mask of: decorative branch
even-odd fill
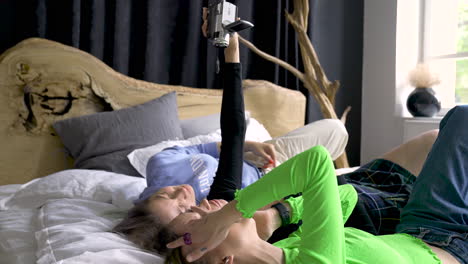
[[[331,118],[338,119],[337,115],[334,108],[336,94],[340,85],[340,81],[329,81],[320,63],[314,47],[307,34],[308,19],[309,13],[309,0],[294,0],[294,9],[292,13],[285,12],[285,17],[295,30],[297,35],[303,62],[304,72],[302,72],[286,62],[262,51],[250,42],[239,36],[239,41],[261,57],[267,60],[277,64],[289,71],[300,80],[303,82],[304,86],[315,99],[319,105],[324,118]],[[338,168],[350,167],[345,153],[334,162]],[[341,118],[341,122],[345,123],[348,114],[351,109],[348,105]]]
[[[310,60],[312,67],[308,68],[309,67],[304,67],[305,71],[312,71],[317,73],[317,77],[318,81],[321,85],[324,90],[330,85],[330,82],[326,76],[322,67],[319,62],[318,57],[312,44],[306,32],[306,29],[300,26],[297,21],[298,18],[295,18],[290,14],[286,12],[286,17],[296,31],[298,35],[299,39],[299,44],[305,52],[302,54],[307,56]]]
[[[260,50],[253,44],[239,35],[238,37],[240,42],[250,49],[254,52],[261,57],[265,59],[281,66],[292,73],[292,74],[296,76],[299,80],[304,81],[304,74],[298,70],[288,63],[271,55],[264,52]]]
[[[351,110],[351,106],[347,106],[343,113],[343,114],[340,119],[343,123],[346,123],[347,116],[348,114]]]

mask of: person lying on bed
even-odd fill
[[[225,166],[221,161],[216,171],[217,162],[214,158],[202,155],[206,159],[212,160],[211,165],[206,162],[202,164],[198,153],[192,157],[190,153],[205,149],[205,154],[213,153],[212,157],[218,157],[218,145],[212,142],[211,147],[204,145],[186,148],[175,148],[152,159],[148,167],[148,188],[142,193],[141,198],[129,212],[126,218],[114,228],[114,231],[128,235],[130,239],[145,248],[156,248],[161,251],[161,243],[154,242],[156,237],[163,241],[165,231],[159,234],[160,229],[164,231],[166,226],[180,214],[185,212],[193,205],[205,198],[210,190],[209,198],[216,198],[230,201],[233,197],[234,191],[256,181],[261,175],[261,170],[245,162],[241,168],[242,173],[232,174],[228,168],[226,173],[220,173],[220,167]],[[346,224],[377,234],[393,233],[399,218],[400,208],[406,203],[408,195],[411,190],[411,184],[418,172],[434,138],[434,131],[421,136],[399,147],[385,155],[380,159],[375,160],[362,167],[357,171],[338,178],[340,183],[346,183],[346,179],[354,186],[360,195],[359,203]],[[260,236],[267,240],[281,223],[278,210],[273,207],[256,213]],[[267,160],[272,159],[274,164],[274,150],[271,145],[252,142],[247,142],[243,149],[252,149]],[[234,84],[241,85],[241,78],[239,70],[230,65],[223,70],[229,81],[225,81],[225,87],[230,87]],[[227,140],[234,134],[233,126],[240,120],[232,121],[232,115],[221,115],[226,122],[222,122],[223,140]],[[235,35],[229,47],[225,51],[226,62],[239,61],[237,37]],[[172,162],[167,153],[174,150],[185,152],[182,163]],[[177,180],[183,178],[184,185],[170,185],[166,178],[161,182],[151,180],[164,175]],[[183,166],[191,166],[192,159],[196,169],[206,167],[197,175],[189,170],[188,176],[183,176]],[[213,186],[205,185],[200,185],[208,188],[201,188],[193,182],[199,178],[203,178],[208,182],[213,182]],[[161,164],[162,160],[170,161],[163,166],[153,166]],[[157,173],[157,168],[165,170],[165,173]],[[146,230],[151,225],[151,232]],[[235,180],[232,175],[239,176]],[[241,125],[245,126],[243,118]],[[402,164],[407,170],[397,164]],[[211,204],[217,203],[211,200]]]
[[[244,142],[246,128],[242,87],[241,68],[239,61],[239,55],[237,34],[233,34],[230,39],[230,46],[224,50],[225,63],[223,67],[223,95],[221,111],[221,126],[222,142],[182,148],[177,147],[165,150],[150,160],[147,174],[148,186],[143,192],[133,208],[129,211],[126,218],[112,230],[115,232],[127,235],[129,239],[146,249],[165,248],[165,226],[177,216],[189,210],[191,205],[195,205],[198,200],[204,204],[216,205],[222,203],[222,200],[212,200],[216,198],[230,200],[234,199],[234,191],[242,186],[244,173],[251,183],[261,177],[261,171],[256,167],[243,162],[243,151],[251,151],[267,159],[267,166],[274,166],[275,158],[274,148],[271,144],[252,142]],[[151,180],[163,175],[169,176],[177,179],[183,179],[182,182],[191,183],[191,179],[203,178],[201,182],[206,181],[208,185],[194,184],[195,188],[187,184],[172,186],[160,186],[164,183]],[[210,201],[203,199],[209,194]],[[258,218],[260,223],[260,218],[265,219],[266,214]],[[189,171],[183,168],[188,165]],[[199,189],[195,186],[206,186]],[[164,244],[157,243],[164,240]]]
[[[173,235],[179,238],[167,245],[171,248],[182,248],[173,252],[168,260],[177,263],[185,257],[187,261],[201,260],[196,263],[332,263],[377,263],[381,264],[432,263],[468,263],[468,165],[468,105],[455,107],[449,111],[441,121],[439,134],[415,183],[407,205],[403,208],[401,221],[398,225],[396,234],[376,236],[359,229],[344,227],[344,223],[357,201],[357,192],[349,185],[337,186],[332,161],[325,148],[317,146],[290,159],[273,170],[254,183],[236,192],[234,200],[220,207],[192,206],[191,211],[172,225]],[[283,240],[270,244],[258,237],[255,222],[252,218],[256,210],[287,195],[302,192],[303,201],[299,202],[289,202],[291,209],[291,222],[297,222],[302,219],[303,223],[299,230]]]

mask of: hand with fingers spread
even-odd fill
[[[201,258],[204,254],[220,245],[226,238],[229,232],[230,226],[242,218],[241,213],[237,211],[235,206],[237,202],[236,201],[232,201],[218,211],[210,213],[206,210],[200,207],[192,207],[192,210],[200,214],[201,219],[195,220],[190,223],[190,230],[178,239],[167,244],[167,248],[175,248],[183,246],[187,247],[188,254],[186,256],[187,261],[191,262]]]

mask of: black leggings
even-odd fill
[[[243,160],[244,144],[246,127],[242,84],[241,67],[241,63],[227,63],[223,65],[222,73],[223,75],[223,93],[221,111],[221,136],[222,136],[220,157],[216,174],[207,199],[223,199],[229,201],[234,200],[234,195],[236,190],[241,188],[242,184]]]

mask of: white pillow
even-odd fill
[[[210,115],[182,120],[180,121],[183,135],[185,139],[186,139],[200,135],[205,135],[210,133],[220,128],[220,113],[216,113]],[[245,117],[246,125],[248,125],[250,121],[250,112],[245,110]]]
[[[178,146],[187,146],[212,142],[221,142],[221,130],[217,128],[217,130],[205,135],[200,135],[184,140],[174,140],[164,141],[147,147],[134,150],[127,157],[132,165],[142,176],[146,178],[146,166],[150,158],[154,155],[169,147]],[[264,126],[254,119],[246,115],[247,121],[247,126],[245,140],[263,142],[271,139],[271,136]]]
[[[101,263],[106,264],[129,263],[149,263],[160,264],[164,263],[164,257],[157,254],[142,250],[136,245],[118,234],[108,232],[125,216],[125,211],[118,208],[112,204],[96,201],[70,198],[72,199],[59,199],[47,201],[39,210],[37,218],[37,230],[34,234],[37,242],[37,264],[62,263]]]
[[[246,131],[245,140],[248,141],[264,142],[265,141],[273,139],[267,130],[260,122],[255,119],[251,117],[250,116]]]

